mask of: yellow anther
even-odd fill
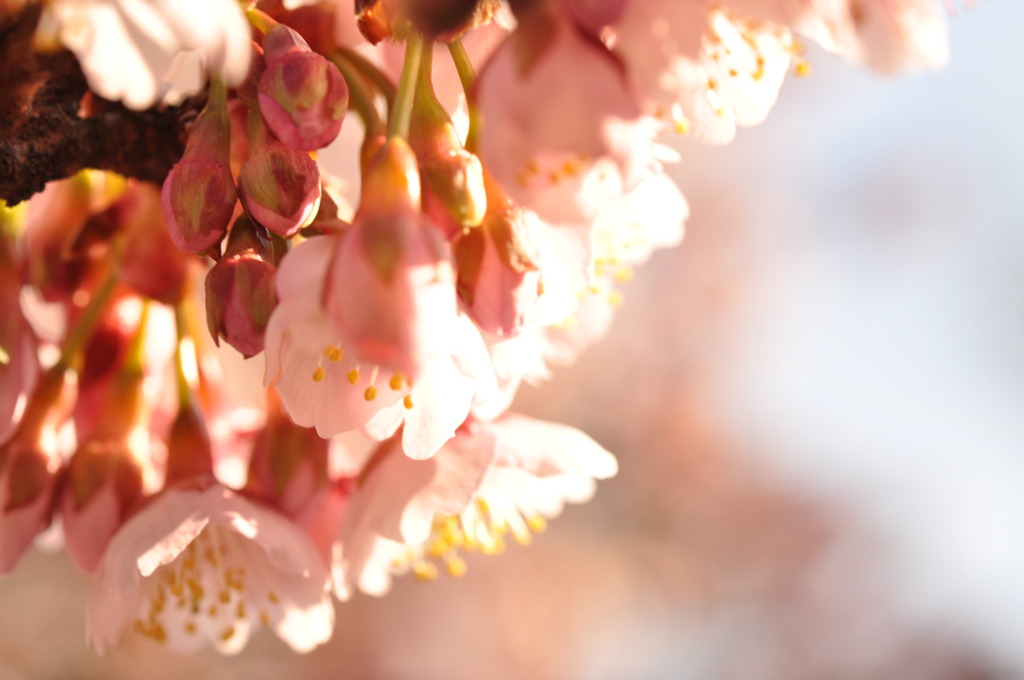
[[[317,366],[312,376],[313,381],[318,383],[323,381],[325,379],[326,373],[325,369],[321,366]]]
[[[505,549],[504,539],[500,536],[494,536],[491,541],[488,542],[481,545],[481,550],[484,555],[494,555],[501,554]]]
[[[533,537],[528,531],[521,529],[514,532],[514,537],[517,543],[522,546],[527,546],[532,543]]]
[[[427,562],[420,562],[413,566],[412,572],[414,580],[421,582],[429,582],[435,580],[438,576],[438,569],[435,564]]]
[[[402,377],[398,374],[393,374],[389,381],[389,386],[392,390],[399,391],[402,387]]]
[[[796,63],[794,72],[799,77],[806,77],[810,75],[811,71],[811,67],[808,61],[803,60]]]
[[[270,619],[268,613],[265,611],[261,611],[259,616],[261,624],[265,626],[270,626]]]
[[[359,380],[360,375],[358,369],[352,369],[347,373],[347,378],[351,385],[355,385]]]
[[[486,499],[482,496],[475,499],[475,504],[478,510],[482,513],[489,513],[490,511],[489,505]]]
[[[375,386],[371,385],[366,388],[364,393],[364,397],[366,401],[370,401],[374,400],[377,395],[377,390]]]
[[[542,515],[534,515],[526,519],[528,525],[531,531],[538,533],[544,532],[547,527],[547,521]]]
[[[216,605],[212,605],[209,609],[207,614],[211,617],[216,617],[219,611],[218,607]]]
[[[456,555],[447,560],[445,565],[447,573],[454,578],[459,578],[465,575],[468,568],[467,563],[460,557]]]
[[[267,596],[268,600],[276,605],[280,601],[278,597],[274,591],[268,591]]]
[[[406,395],[403,399],[403,404],[405,409],[413,409],[413,401],[411,395]]]
[[[624,302],[624,296],[621,291],[614,290],[609,293],[608,300],[609,304],[613,307],[618,308],[622,306]]]
[[[196,624],[188,620],[184,627],[185,632],[190,634],[194,634],[197,629]]]
[[[150,629],[149,633],[151,638],[158,643],[166,643],[167,637],[166,631],[161,623],[154,623]]]
[[[233,625],[223,631],[219,636],[219,639],[224,642],[230,640],[235,634],[235,629]]]
[[[622,283],[626,283],[633,279],[634,271],[629,267],[621,267],[616,270],[614,277],[617,282]]]
[[[219,601],[223,604],[229,604],[231,597],[228,591],[224,590],[219,593],[218,597]]]
[[[238,619],[246,619],[246,610],[244,601],[240,601],[237,606],[236,615]]]
[[[344,352],[342,348],[337,346],[332,346],[325,349],[324,353],[328,360],[335,363],[339,361],[343,358]]]

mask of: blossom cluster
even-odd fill
[[[716,144],[765,119],[787,74],[808,74],[802,39],[884,71],[939,66],[947,57],[945,12],[932,0],[266,0],[52,0],[42,5],[0,1],[0,21],[37,11],[36,48],[73,52],[95,100],[109,100],[138,112],[192,107],[183,153],[160,186],[100,170],[83,170],[18,205],[0,206],[0,567],[9,573],[36,539],[60,543],[77,566],[93,575],[86,622],[88,640],[101,653],[132,633],[186,652],[207,645],[234,654],[259,627],[270,628],[298,652],[311,649],[331,637],[335,599],[384,594],[398,575],[424,581],[465,574],[467,553],[497,554],[509,539],[525,544],[568,503],[584,502],[618,467],[613,455],[575,428],[510,412],[519,385],[547,380],[553,367],[570,363],[607,329],[634,267],[681,240],[689,207],[664,168],[679,159],[666,143],[682,133]],[[246,392],[222,359],[235,352],[264,376]]]

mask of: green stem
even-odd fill
[[[175,307],[175,319],[177,334],[177,342],[175,350],[175,371],[178,401],[180,409],[191,408],[192,404],[192,387],[190,383],[186,366],[186,361],[191,359],[193,372],[197,370],[195,364],[196,358],[195,354],[196,350],[195,343],[189,331],[189,324],[186,311],[183,304],[179,303]],[[186,342],[192,349],[192,356],[186,359],[183,349]]]
[[[68,334],[57,363],[69,368],[73,366],[91,335],[116,286],[118,279],[116,267],[112,267],[107,276],[93,294],[89,302]]]
[[[348,63],[361,75],[375,87],[385,99],[389,107],[391,106],[396,94],[396,87],[387,76],[370,61],[354,50],[343,46],[338,46],[335,53],[335,57]]]
[[[123,369],[124,373],[130,373],[134,375],[142,375],[144,370],[145,348],[145,341],[151,305],[151,301],[147,298],[142,301],[142,308],[137,331],[128,349]]]
[[[465,145],[466,150],[476,154],[480,130],[480,117],[478,108],[473,100],[472,94],[476,83],[476,76],[474,68],[465,47],[459,39],[448,43],[448,47],[465,93],[469,116],[469,125]]]
[[[281,262],[289,250],[289,243],[287,240],[275,233],[271,232],[270,237],[273,262],[276,269],[280,267]]]
[[[407,40],[404,64],[397,91],[394,101],[389,111],[389,123],[388,134],[389,138],[400,137],[404,138],[408,136],[413,107],[416,82],[419,74],[420,62],[424,47],[422,38],[414,32],[409,35]]]
[[[246,17],[251,25],[264,34],[279,24],[278,22],[261,10],[254,8],[250,8],[245,11]]]
[[[335,54],[330,58],[341,73],[348,87],[350,105],[360,117],[368,133],[375,133],[383,130],[384,125],[371,96],[367,89],[366,82],[363,75],[348,61]]]

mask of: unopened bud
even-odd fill
[[[24,439],[17,436],[0,447],[0,573],[6,573],[12,570],[37,534],[50,525],[51,501],[57,467],[56,457],[48,454],[38,442]]]
[[[321,194],[319,172],[315,161],[306,153],[295,150],[283,144],[270,135],[256,114],[250,114],[250,154],[239,173],[239,187],[245,209],[253,220],[273,232],[284,237],[290,237],[312,222],[317,212]]]
[[[487,202],[482,165],[478,157],[464,149],[457,131],[448,114],[436,99],[428,77],[429,69],[428,65],[418,82],[416,101],[416,111],[410,126],[410,143],[416,154],[423,182],[424,212],[452,238],[463,229],[478,226],[486,213]]]
[[[396,0],[355,0],[355,11],[357,26],[360,32],[370,43],[375,45],[381,41],[393,35],[393,24],[397,16]]]
[[[395,137],[386,143],[371,162],[363,179],[360,205],[351,227],[342,234],[329,273],[325,294],[327,310],[354,351],[362,360],[396,368],[414,378],[430,356],[440,351],[450,340],[448,322],[455,320],[456,308],[453,271],[447,246],[437,231],[420,212],[420,182],[414,155],[406,142]]]
[[[319,3],[301,6],[284,13],[280,19],[282,23],[297,31],[315,52],[322,54],[330,54],[338,47],[339,41],[335,27],[337,18],[336,14],[340,8],[338,3]]]
[[[319,437],[314,429],[297,426],[280,408],[272,389],[268,395],[268,417],[264,429],[258,434],[253,446],[248,479],[248,489],[294,518],[304,518],[320,504],[329,485],[328,462],[329,441]]]
[[[458,293],[476,323],[485,331],[501,337],[513,336],[531,321],[543,290],[540,274],[537,264],[538,258],[534,232],[536,216],[500,195],[494,188],[489,194],[492,205],[480,228],[469,231],[454,244],[454,251],[458,268]]]
[[[270,243],[260,235],[249,219],[243,216],[238,219],[232,227],[225,254],[208,272],[206,280],[206,305],[208,326],[216,343],[223,339],[247,358],[263,351],[265,329],[271,313],[276,305],[275,270]]]
[[[0,574],[12,570],[35,536],[49,525],[51,514],[51,504],[59,458],[54,446],[55,436],[53,425],[61,417],[60,408],[67,395],[66,365],[58,363],[41,378],[29,400],[17,430],[11,438],[0,446]]]
[[[237,192],[230,168],[231,124],[226,105],[223,85],[215,84],[210,87],[210,97],[206,107],[199,115],[192,127],[183,157],[172,169],[164,183],[161,195],[164,217],[171,240],[182,252],[205,252],[217,245],[225,235],[237,200]]]
[[[413,23],[420,32],[433,38],[438,41],[447,42],[456,39],[471,29],[489,22],[501,5],[500,0],[407,0],[406,9]]]
[[[171,425],[167,440],[166,485],[200,479],[212,479],[213,469],[212,444],[202,416],[193,403],[188,402],[181,405]]]
[[[280,23],[266,34],[263,47],[267,67],[259,81],[258,100],[261,113],[270,130],[285,144],[296,150],[311,151],[325,147],[337,137],[347,110],[348,88],[337,67],[321,55],[313,52],[299,33]]]
[[[67,552],[77,566],[87,572],[94,570],[111,539],[143,494],[142,471],[125,440],[85,442],[72,456],[65,471],[63,487],[59,502]]]

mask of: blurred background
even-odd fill
[[[0,580],[0,680],[100,678],[266,678],[799,680],[812,679],[970,680],[1024,678],[1024,129],[1024,84],[1018,52],[1024,5],[1005,1],[982,3],[952,19],[953,64],[943,72],[887,81],[812,48],[810,78],[789,80],[769,120],[722,149],[683,141],[677,177],[693,208],[685,243],[639,270],[610,336],[542,390],[524,389],[518,407],[529,414],[581,427],[618,455],[622,471],[588,505],[571,508],[528,548],[512,547],[499,557],[475,557],[465,578],[422,585],[403,579],[383,600],[361,596],[339,608],[334,640],[308,656],[296,656],[271,634],[258,634],[239,658],[206,653],[181,658],[138,640],[100,660],[84,644],[85,578],[61,555],[30,554],[14,575]]]

